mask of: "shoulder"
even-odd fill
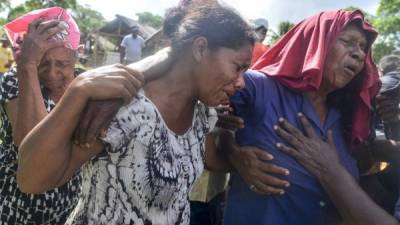
[[[243,74],[245,81],[250,82],[257,83],[255,84],[269,82],[274,82],[274,79],[259,71],[249,69]]]
[[[133,140],[137,140],[145,144],[149,142],[152,133],[156,125],[160,123],[160,119],[158,116],[155,106],[144,96],[140,92],[138,94],[128,105],[121,107],[117,114],[112,121],[107,131],[106,135],[103,139],[103,141],[109,143],[113,149],[118,149],[124,146],[128,143]]]
[[[125,42],[129,40],[129,35],[127,35],[123,37],[122,42]]]

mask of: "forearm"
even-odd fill
[[[38,72],[36,66],[18,66],[17,74],[18,78],[19,86],[19,95],[17,101],[17,107],[16,114],[14,119],[13,128],[13,137],[14,143],[18,146],[26,135],[48,114],[44,104],[42,93],[40,87],[38,76]]]
[[[368,196],[360,187],[353,177],[340,165],[339,165],[334,168],[322,172],[319,178],[321,184],[332,200],[343,219],[355,225],[397,225],[399,224],[392,216],[388,214],[371,200]]]
[[[167,73],[172,64],[172,58],[170,55],[171,51],[170,48],[165,48],[150,56],[137,62],[127,65],[128,67],[132,69],[137,70],[143,73],[144,78],[146,82],[154,80],[158,78]]]
[[[63,178],[70,163],[72,155],[72,138],[73,132],[78,123],[79,117],[87,101],[87,100],[76,87],[69,87],[61,100],[51,113],[32,130],[23,141],[20,146],[17,179],[20,189],[24,192],[35,193],[39,193],[56,187],[61,179]]]

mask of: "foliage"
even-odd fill
[[[80,29],[81,33],[85,36],[91,31],[96,30],[103,26],[106,22],[105,18],[104,18],[100,12],[91,9],[87,6],[77,5],[76,9],[72,11],[72,13]]]
[[[10,7],[10,1],[8,0],[0,0],[0,12],[4,11],[5,9],[9,9]]]
[[[163,18],[161,16],[153,14],[149,12],[142,12],[140,13],[136,13],[136,14],[138,17],[138,22],[142,24],[145,24],[158,29],[159,28],[161,28],[163,22]]]
[[[7,20],[10,21],[30,11],[38,9],[56,6],[59,6],[64,8],[73,10],[77,8],[77,4],[76,0],[67,0],[69,1],[61,0],[28,0],[23,3],[11,9],[10,10],[8,14]]]
[[[7,21],[10,21],[30,11],[38,9],[50,7],[57,6],[67,9],[71,12],[77,23],[81,31],[84,35],[91,31],[99,28],[105,24],[105,19],[102,14],[96,11],[91,9],[87,6],[79,5],[76,0],[28,0],[23,3],[13,8],[9,11],[7,19],[2,21],[0,18],[0,23],[3,24]],[[1,3],[6,0],[0,0],[0,11],[2,6]]]
[[[345,8],[344,9],[344,10],[351,11],[360,10],[364,15],[366,20],[371,23],[373,22],[375,18],[374,15],[371,14],[367,12],[360,8],[353,6],[349,6]]]
[[[376,27],[379,32],[380,36],[377,41],[374,47],[374,58],[377,62],[383,56],[391,53],[395,49],[400,47],[400,0],[380,0],[379,6],[375,17],[372,24]]]
[[[283,21],[278,24],[278,29],[277,33],[272,33],[271,37],[271,41],[270,41],[272,44],[276,42],[276,41],[290,30],[295,24],[288,21]]]

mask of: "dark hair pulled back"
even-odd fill
[[[245,20],[232,9],[219,5],[218,3],[211,0],[182,0],[178,6],[167,10],[165,17],[163,29],[164,35],[170,39],[172,49],[175,53],[180,52],[192,43],[196,38],[201,36],[206,38],[210,49],[215,50],[221,47],[236,49],[247,43],[254,44],[255,38],[252,30]]]

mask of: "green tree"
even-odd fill
[[[56,6],[59,6],[68,9],[72,9],[72,10],[76,9],[77,5],[77,4],[76,0],[67,0],[69,1],[61,0],[28,0],[23,3],[11,9],[8,14],[7,20],[10,21],[30,11],[38,9]]]
[[[374,47],[374,58],[377,62],[383,56],[391,53],[395,49],[400,47],[400,0],[380,0],[379,6],[375,17],[373,21],[373,25],[378,29],[380,35]]]
[[[344,9],[348,11],[352,11],[359,10],[364,14],[365,18],[367,21],[372,23],[374,21],[375,17],[375,16],[358,7],[353,6],[349,6],[345,8]]]
[[[0,0],[0,11],[3,11],[10,8],[10,1],[8,0]]]
[[[104,25],[106,21],[102,14],[96,11],[91,9],[86,5],[79,5],[76,0],[28,0],[23,3],[15,7],[10,10],[8,15],[7,20],[10,21],[30,11],[38,9],[56,6],[59,6],[69,10],[72,14],[76,21],[83,35],[87,34],[89,31],[97,29]],[[1,9],[1,1],[5,0],[0,0],[0,11]]]
[[[85,5],[77,5],[76,9],[72,11],[72,13],[78,25],[83,36],[86,36],[90,31],[99,29],[101,27],[106,23],[106,21],[102,14],[100,12],[90,9],[89,6]]]
[[[161,28],[163,22],[163,18],[161,16],[153,14],[149,12],[141,12],[135,14],[139,17],[138,18],[139,23],[148,25],[155,28]]]
[[[283,21],[278,24],[278,29],[277,33],[273,32],[271,36],[271,41],[270,41],[272,44],[276,42],[276,41],[290,30],[295,24],[290,22],[291,21]]]
[[[282,36],[288,32],[295,24],[290,22],[291,21],[284,21],[280,23],[279,22],[278,29],[278,33],[281,37]]]

